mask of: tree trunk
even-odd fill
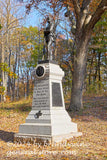
[[[93,50],[93,54],[91,60],[91,65],[89,69],[89,87],[91,84],[91,76],[93,63],[95,52],[94,48]]]
[[[79,39],[78,38],[77,43],[76,54],[74,56],[74,67],[72,83],[71,98],[69,109],[70,110],[74,110],[76,111],[81,109],[82,108],[83,108],[82,100],[83,88],[84,81],[86,69],[87,56],[87,52],[88,42],[90,38],[90,34],[83,34],[86,36],[81,36],[81,40]]]
[[[1,101],[4,101],[5,103],[6,99],[7,85],[7,73],[4,71],[3,70],[1,74],[2,80],[2,85],[5,89],[4,93],[1,97]],[[1,49],[2,47],[1,54],[1,62],[4,64],[5,61],[4,60],[5,58],[4,53],[5,51],[3,38],[1,41]]]
[[[9,75],[8,76],[8,82],[7,93],[9,97],[11,93],[10,94],[11,83],[11,79]],[[9,58],[9,65],[8,65],[10,69],[10,65],[11,55],[11,51],[10,49]]]
[[[98,74],[99,86],[99,91],[101,88],[101,82],[100,84],[101,80],[100,67],[101,63],[100,60],[101,62],[101,53],[99,51],[98,56]]]
[[[26,88],[27,88],[26,92],[27,98],[29,95],[29,70],[27,68],[27,82],[26,86],[27,84]]]
[[[18,72],[17,85],[17,97],[16,97],[18,101],[19,97],[19,73],[20,61],[20,55],[19,53],[18,64],[18,71],[16,72]]]
[[[11,101],[14,101],[14,79],[12,77],[11,82]]]

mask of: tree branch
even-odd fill
[[[80,17],[81,21],[81,27],[82,27],[86,19],[87,13],[88,13],[89,5],[92,0],[83,0],[83,3],[82,4]]]
[[[92,29],[93,29],[95,25],[100,19],[102,15],[105,11],[106,9],[107,11],[107,0],[102,0],[98,7],[97,8],[95,12],[92,16],[88,24],[87,25],[87,29],[91,30]]]
[[[69,62],[70,61],[63,61],[61,62],[68,66],[71,72],[72,73],[73,73],[72,68]]]
[[[83,0],[82,6],[81,9],[83,11],[88,8],[90,3],[92,0]]]
[[[72,0],[74,7],[75,12],[77,19],[79,18],[80,10],[79,2],[76,0]]]

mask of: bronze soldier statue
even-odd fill
[[[46,27],[44,31],[44,40],[43,55],[43,60],[53,60],[54,52],[55,48],[56,34],[55,33],[57,24],[56,24],[54,19],[50,16],[47,17]]]

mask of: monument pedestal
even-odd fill
[[[60,67],[56,64],[52,62],[46,61],[43,63],[38,64],[38,65],[35,70],[35,80],[33,98],[32,109],[27,118],[25,123],[20,125],[19,128],[19,133],[15,134],[14,141],[18,142],[19,140],[22,141],[26,141],[30,140],[31,143],[35,142],[33,141],[40,142],[56,142],[73,137],[74,136],[79,136],[82,134],[81,133],[77,131],[77,124],[72,122],[70,117],[65,109],[65,108],[62,85],[62,79],[64,75],[64,73]]]

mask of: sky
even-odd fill
[[[44,18],[43,12],[41,13],[34,8],[32,8],[29,14],[28,16],[27,14],[25,21],[24,19],[24,23],[23,26],[27,27],[31,26],[35,27],[35,26],[39,28],[41,28],[41,23],[43,22],[43,18]],[[65,35],[66,38],[66,34],[64,30],[62,29],[64,26],[65,28],[65,23],[66,23],[66,27],[69,25],[67,23],[63,21],[61,22],[60,20],[60,26],[57,27],[57,31],[60,32]],[[42,11],[42,8],[47,15],[47,13],[45,11],[44,7],[46,6],[42,4],[40,7]],[[25,14],[26,10],[25,6],[23,6],[23,7],[23,11]],[[61,25],[63,27],[61,28]],[[62,20],[64,20],[63,18]],[[48,10],[49,12],[49,9]]]
[[[28,16],[27,14],[25,21],[24,26],[29,27],[29,26],[33,26],[34,27],[35,26],[39,27],[41,22],[42,22],[42,16],[40,16],[40,15],[37,11],[33,9],[29,14]]]
[[[34,26],[32,27],[36,26],[39,27],[40,26],[42,21],[44,17],[42,14],[43,14],[42,10],[41,13],[34,8],[32,6],[32,10],[31,8],[29,15],[27,15],[24,26],[29,27],[30,26]],[[42,9],[45,10],[45,4],[40,3],[42,4],[40,5],[41,11]],[[25,7],[23,8],[26,13],[26,8]]]
[[[20,1],[15,4],[19,5],[20,10],[19,8],[20,12],[20,14],[19,12],[20,16],[23,16],[27,18],[24,18],[23,22],[22,20],[22,25],[26,26],[24,27],[34,26],[32,27],[36,26],[39,27],[42,20],[42,16],[40,16],[40,14],[36,9],[32,8],[29,14],[26,14],[26,7],[25,7],[27,3],[23,2],[24,3],[19,2],[21,1],[19,0]]]

